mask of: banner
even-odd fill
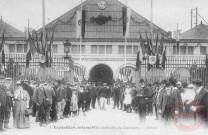
[[[80,38],[81,34],[82,20],[82,14],[81,10],[77,10],[76,19],[76,37],[77,39]]]
[[[127,27],[126,25],[126,31],[125,36],[128,37],[129,37],[129,31],[131,19],[131,8],[127,8],[127,12],[126,23]]]

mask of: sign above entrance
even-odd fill
[[[103,0],[102,0],[98,2],[98,5],[99,9],[103,10],[107,7],[107,3]]]
[[[55,67],[55,70],[58,71],[69,71],[71,69],[69,67],[65,66],[59,66]]]

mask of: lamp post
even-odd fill
[[[66,39],[66,42],[64,44],[64,51],[66,54],[67,55],[63,58],[66,59],[70,59],[71,57],[67,54],[70,52],[71,44],[68,39],[67,41]]]

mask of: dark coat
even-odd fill
[[[33,95],[33,88],[30,86],[24,83],[22,83],[22,85],[23,89],[27,91],[30,97],[34,96]]]
[[[0,89],[0,100],[1,106],[6,106],[6,95],[5,91],[1,88]]]
[[[72,95],[72,91],[68,86],[66,89],[66,97],[67,101],[69,101],[70,103]]]
[[[97,88],[92,86],[91,89],[91,95],[92,97],[96,97],[97,95]]]
[[[38,87],[33,95],[33,101],[37,104],[43,104],[43,103],[46,98],[44,92],[44,91],[39,88]]]
[[[45,94],[44,92],[44,94],[49,101],[51,105],[52,105],[54,97],[55,97],[55,92],[53,88],[54,87],[49,86],[45,86],[44,89]]]
[[[109,94],[109,89],[105,87],[102,87],[99,92],[99,97],[108,98],[110,93]]]
[[[120,90],[119,87],[114,87],[112,94],[112,95],[114,101],[118,101],[119,99],[119,94]]]
[[[56,102],[61,102],[63,99],[66,100],[66,90],[60,87],[59,87],[55,90],[56,96]]]
[[[202,88],[202,89],[198,95],[197,94],[194,100],[194,106],[198,107],[197,108],[197,112],[195,113],[199,114],[202,113],[200,114],[204,115],[203,117],[204,121],[208,121],[208,91],[206,89]]]
[[[146,99],[149,95],[149,88],[145,86],[144,87],[143,86],[139,92],[138,92],[137,96],[137,100],[138,104],[146,104],[147,103],[147,99]]]
[[[169,96],[166,91],[162,94],[162,96],[160,108],[162,110],[161,114],[162,112],[162,116],[163,115],[165,108],[168,102],[169,102],[169,105],[172,109],[172,111],[175,111],[176,107],[178,107],[179,103],[177,99],[177,93],[175,91],[171,91]]]

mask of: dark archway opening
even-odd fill
[[[99,82],[104,83],[111,84],[113,79],[113,73],[110,67],[107,66],[103,64],[99,64],[101,65],[97,65],[92,68],[90,72],[90,81],[92,82],[96,82],[97,85]]]

